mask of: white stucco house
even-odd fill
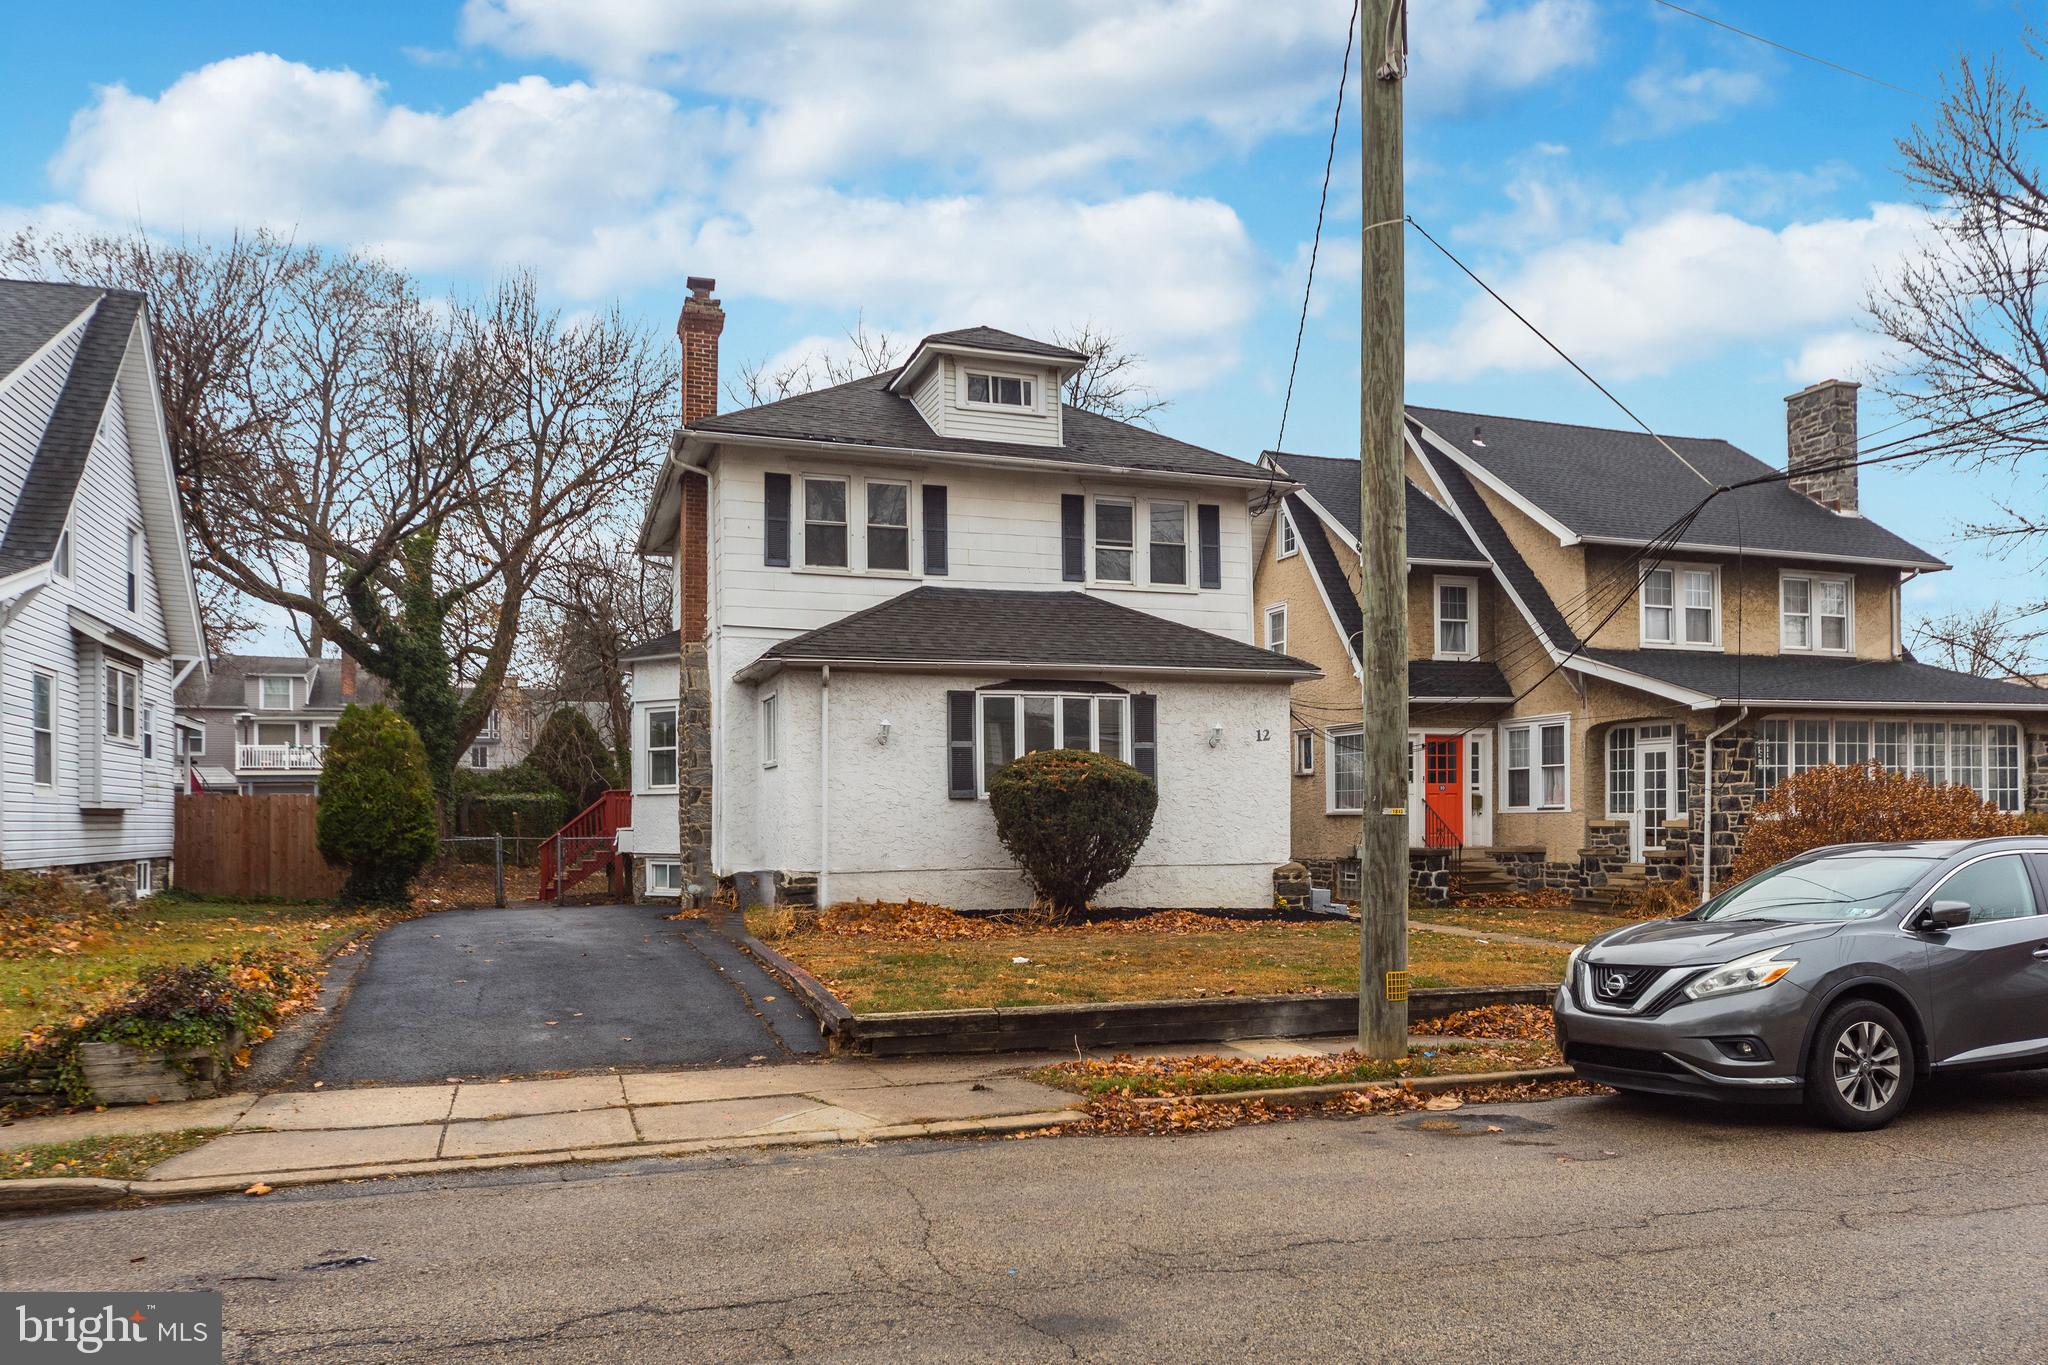
[[[0,868],[59,871],[86,878],[119,897],[147,894],[167,884],[173,850],[173,799],[179,779],[172,698],[181,679],[206,668],[198,602],[185,541],[142,296],[78,285],[0,280],[0,643]]]
[[[790,900],[922,899],[970,909],[1024,906],[1030,889],[999,843],[985,797],[988,776],[1022,752],[1069,745],[1112,753],[1156,778],[1161,794],[1153,831],[1129,874],[1103,891],[1104,905],[1246,907],[1272,904],[1274,869],[1289,859],[1286,746],[1291,683],[1318,674],[1309,664],[1254,644],[1252,505],[1291,486],[1266,469],[1061,403],[1062,380],[1084,362],[1079,353],[983,326],[922,339],[900,369],[731,414],[717,413],[717,341],[724,319],[710,280],[694,278],[682,315],[684,422],[650,502],[639,550],[674,562],[678,630],[630,651],[635,719],[632,816],[618,846],[635,857],[635,891],[648,895],[707,894],[719,879],[735,878],[744,896]]]

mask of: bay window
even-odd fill
[[[105,733],[108,737],[132,744],[137,738],[137,712],[139,677],[133,670],[110,664],[105,667]]]
[[[979,694],[980,722],[980,793],[985,794],[990,780],[1003,767],[1024,754],[1058,748],[1092,750],[1130,763],[1128,711],[1129,699],[1125,694],[1081,693],[1017,693],[989,692]]]

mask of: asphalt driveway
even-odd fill
[[[550,1072],[782,1061],[822,1051],[816,1023],[780,985],[703,920],[667,920],[660,906],[569,906],[443,912],[405,921],[381,933],[336,1015],[297,1069],[302,1083],[439,1082],[455,1077],[527,1076]]]

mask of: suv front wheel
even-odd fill
[[[1808,1109],[1817,1118],[1840,1129],[1856,1131],[1876,1129],[1892,1122],[1906,1106],[1914,1086],[1916,1059],[1910,1034],[1895,1013],[1873,1000],[1852,1000],[1829,1009],[1817,1030],[1807,1071],[1805,1097]]]

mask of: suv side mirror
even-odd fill
[[[1942,932],[1966,925],[1970,920],[1972,908],[1969,903],[1951,900],[1939,900],[1927,905],[1914,920],[1914,928]]]

